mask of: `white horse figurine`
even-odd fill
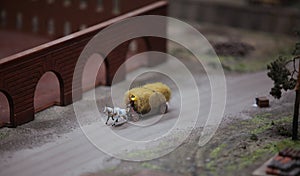
[[[106,113],[107,111],[107,116],[106,125],[111,117],[113,121],[112,126],[120,125],[126,122],[127,122],[129,114],[129,110],[130,110],[128,106],[126,109],[124,109],[117,107],[112,108],[110,107],[105,106],[104,111],[102,112]]]
[[[111,117],[112,119],[113,120],[115,121],[114,117],[116,114],[114,110],[114,108],[109,107],[105,106],[103,112],[103,113],[107,113],[107,116],[106,125]]]

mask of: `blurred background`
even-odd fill
[[[8,56],[40,44],[45,43],[58,38],[89,27],[114,17],[121,15],[139,7],[155,2],[156,0],[139,1],[101,0],[65,0],[61,1],[53,0],[31,0],[17,1],[1,0],[0,5],[0,58]],[[171,0],[169,3],[169,16],[183,20],[200,24],[211,24],[264,32],[269,33],[284,34],[292,36],[300,24],[300,2],[296,0]],[[215,26],[215,31],[219,28]]]

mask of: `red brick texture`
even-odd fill
[[[0,92],[4,92],[10,104],[10,126],[17,126],[33,120],[35,111],[34,106],[34,98],[37,85],[41,77],[49,71],[55,73],[60,83],[60,105],[64,106],[68,105],[82,97],[82,78],[75,80],[74,92],[72,92],[72,83],[75,66],[82,51],[85,46],[91,38],[109,24],[104,22],[102,26],[101,24],[94,26],[93,30],[84,30],[39,46],[23,52],[4,58],[0,60]],[[114,75],[121,64],[125,61],[129,43],[129,41],[122,44],[115,49],[105,58],[106,70],[106,84],[111,85]],[[132,16],[147,14],[165,15],[167,8],[167,2],[163,1],[159,1],[155,3],[149,4],[150,8],[146,11],[139,11],[139,13],[131,13]],[[165,52],[166,48],[166,43],[165,39],[155,38],[151,37],[146,39],[148,40],[148,50],[153,50]],[[127,3],[142,6],[139,2],[135,0],[134,3]],[[84,68],[85,62],[80,63],[80,68]],[[151,63],[151,66],[160,63],[156,61]],[[125,11],[132,10],[126,6]],[[23,3],[23,1],[18,1],[18,3]],[[130,2],[134,0],[126,0]],[[33,1],[37,3],[41,1]]]

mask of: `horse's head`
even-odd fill
[[[114,111],[114,109],[110,107],[106,106],[105,105],[103,112],[106,113],[113,113]]]

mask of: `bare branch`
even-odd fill
[[[294,77],[294,73],[298,72],[295,70],[294,70],[291,75],[291,79],[292,78]]]
[[[294,59],[288,60],[285,64],[286,67],[289,63],[293,62],[293,66],[292,77],[294,73],[299,73],[299,69],[298,71],[296,65],[296,60],[300,59],[300,55],[298,55],[294,57],[292,58]]]

